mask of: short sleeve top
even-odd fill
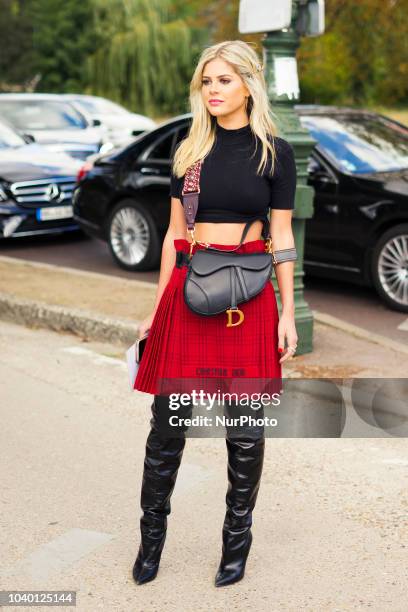
[[[261,157],[261,143],[258,138],[255,156],[253,155],[257,140],[249,125],[236,129],[225,129],[216,122],[216,140],[210,152],[204,160],[201,168],[200,183],[199,205],[195,221],[222,222],[242,222],[258,218],[267,218],[268,208],[277,209],[293,209],[296,189],[296,167],[293,147],[289,142],[278,136],[273,137],[276,154],[274,172],[273,176],[267,175],[271,167],[271,156],[268,151],[268,162],[262,175],[256,174]],[[184,177],[176,178],[172,171],[169,196],[181,199]]]

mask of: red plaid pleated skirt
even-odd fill
[[[253,392],[280,393],[282,384],[278,347],[278,328],[279,316],[273,283],[269,281],[260,293],[248,301],[237,305],[244,314],[244,321],[236,326],[227,327],[227,314],[223,312],[216,315],[207,316],[194,313],[185,303],[183,291],[188,268],[175,266],[163,293],[150,329],[133,388],[151,394],[168,395],[174,392],[191,392],[192,388],[215,394],[223,385],[223,390]],[[265,244],[262,239],[242,243],[236,253],[264,252]],[[175,251],[189,252],[190,244],[186,239],[174,239]],[[231,249],[237,245],[210,244],[220,249]],[[206,248],[194,244],[193,253],[199,248]]]

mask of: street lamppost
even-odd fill
[[[264,31],[268,29],[262,42],[268,95],[271,102],[280,134],[291,143],[294,149],[297,169],[297,185],[293,218],[293,231],[298,257],[295,263],[295,274],[294,281],[296,326],[298,334],[298,342],[297,355],[311,352],[313,348],[313,315],[304,298],[303,269],[303,262],[306,219],[313,216],[313,207],[314,189],[307,184],[308,173],[307,169],[309,155],[316,141],[302,125],[294,108],[299,99],[299,89],[297,71],[296,50],[300,43],[300,34],[317,35],[323,32],[324,0],[275,0],[269,4],[264,0],[241,0],[239,30],[244,33]],[[276,278],[272,278],[280,312],[281,304]]]

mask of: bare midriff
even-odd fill
[[[194,236],[197,241],[224,245],[239,244],[243,230],[245,226],[245,222],[241,223],[224,223],[196,222]],[[262,239],[262,229],[263,225],[261,220],[255,220],[249,228],[244,240],[244,243],[251,241]],[[186,240],[191,244],[191,235],[187,230],[186,235]]]

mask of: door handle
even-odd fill
[[[331,213],[335,213],[337,214],[339,210],[339,208],[338,204],[327,204],[325,207],[327,211]]]
[[[160,170],[157,168],[148,167],[144,167],[140,169],[140,172],[144,174],[153,174],[157,175],[160,174]]]

